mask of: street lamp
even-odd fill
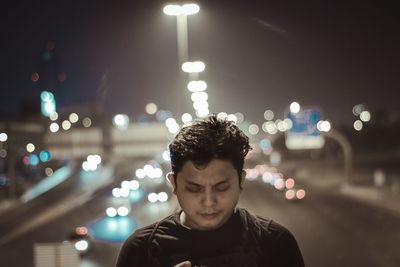
[[[191,15],[195,14],[199,12],[200,8],[197,4],[191,3],[190,4],[178,5],[174,4],[170,4],[166,6],[165,6],[163,10],[166,15],[176,16],[183,15]]]
[[[173,4],[167,5],[163,8],[163,12],[167,15],[172,16],[176,16],[177,20],[177,38],[178,54],[179,66],[182,66],[183,63],[187,61],[189,56],[188,51],[188,33],[187,16],[195,14],[199,12],[200,8],[197,4],[191,3],[181,5]],[[183,84],[186,80],[182,73],[180,70],[180,80]]]
[[[179,61],[180,65],[188,59],[188,44],[187,21],[187,16],[195,14],[199,12],[200,8],[197,4],[192,3],[188,4],[180,5],[171,4],[164,7],[163,11],[166,15],[173,16],[177,16],[177,33],[178,53]]]

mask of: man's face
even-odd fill
[[[190,228],[198,230],[210,230],[218,228],[224,224],[230,217],[239,199],[240,191],[238,173],[230,161],[214,159],[207,166],[195,166],[191,161],[187,161],[183,166],[182,170],[177,173],[176,183],[172,172],[167,176],[173,186],[183,212],[181,218],[181,222]],[[243,172],[241,181],[244,181],[245,172]]]

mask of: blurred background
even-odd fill
[[[61,1],[15,1],[4,4],[0,24],[2,35],[0,63],[0,260],[4,266],[113,266],[123,241],[138,228],[165,217],[179,207],[165,176],[170,170],[167,146],[179,129],[197,118],[203,118],[212,113],[235,122],[249,137],[253,149],[246,159],[247,181],[239,204],[260,215],[276,220],[291,230],[297,238],[307,266],[400,266],[400,116],[398,85],[400,62],[399,12],[392,1],[255,1],[251,3],[219,0],[187,1],[87,1],[80,3]]]

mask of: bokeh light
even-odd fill
[[[355,116],[359,116],[361,113],[361,112],[365,110],[365,106],[362,104],[358,104],[353,107],[352,111]]]
[[[42,162],[46,162],[51,160],[51,153],[47,150],[43,150],[39,153],[39,157]]]
[[[71,122],[67,120],[64,120],[62,123],[62,128],[65,130],[69,130],[71,127]]]
[[[50,120],[55,121],[58,119],[58,113],[56,112],[54,112],[50,114],[49,115]]]
[[[285,181],[285,185],[287,189],[292,189],[294,187],[295,183],[294,179],[293,178],[289,178]]]
[[[235,115],[237,119],[237,123],[242,123],[244,120],[244,116],[241,112],[237,112],[236,114],[235,112]]]
[[[59,125],[57,123],[53,122],[54,123],[51,123],[49,127],[50,131],[54,133],[59,131]]]
[[[31,76],[31,81],[34,82],[38,82],[39,80],[39,74],[36,72],[34,72]]]
[[[79,118],[79,116],[75,113],[71,113],[69,116],[69,120],[71,123],[75,123],[78,122]]]
[[[207,83],[204,81],[201,80],[197,81],[190,81],[187,85],[187,89],[191,92],[202,92],[206,90],[207,88]]]
[[[113,117],[113,123],[118,129],[122,130],[126,130],[128,128],[129,124],[129,117],[125,114],[118,114]]]
[[[90,127],[92,123],[91,119],[89,117],[85,117],[82,121],[83,126],[86,128]]]
[[[35,154],[31,154],[29,157],[29,164],[33,166],[37,166],[39,163],[39,157]]]
[[[306,194],[305,190],[301,189],[299,189],[296,193],[296,197],[301,200],[302,199],[306,196]]]
[[[31,143],[28,143],[26,146],[26,148],[27,152],[32,153],[35,149],[35,145]]]
[[[251,135],[255,135],[258,134],[259,130],[259,129],[258,125],[254,124],[251,124],[249,127],[249,132]]]
[[[46,169],[45,167],[45,172],[46,176],[50,176],[53,175],[54,172],[52,168],[48,167]]]
[[[290,200],[294,199],[294,198],[296,194],[294,190],[292,189],[290,189],[286,191],[285,194],[286,199]]]
[[[300,108],[300,104],[297,102],[292,102],[290,105],[290,112],[295,114],[299,112],[301,107]]]
[[[363,125],[362,121],[358,120],[356,120],[353,125],[354,129],[357,131],[361,131],[363,127]]]
[[[363,111],[360,113],[360,117],[361,121],[366,122],[370,121],[371,117],[371,115],[369,111]]]
[[[184,113],[181,117],[181,119],[184,124],[188,123],[192,121],[192,115],[188,113]]]
[[[151,102],[152,103],[148,103],[145,108],[146,112],[146,113],[151,115],[156,114],[156,113],[158,109],[157,105],[156,104]]]
[[[8,135],[6,133],[2,132],[1,134],[0,132],[0,142],[6,142],[8,138]]]
[[[274,114],[272,110],[266,110],[264,113],[264,118],[268,121],[273,120],[274,118]]]

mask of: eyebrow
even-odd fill
[[[219,182],[212,186],[217,186],[222,184],[227,183],[232,179],[229,178],[227,178]],[[187,184],[196,186],[203,187],[203,186],[194,182],[190,181],[186,181]]]

